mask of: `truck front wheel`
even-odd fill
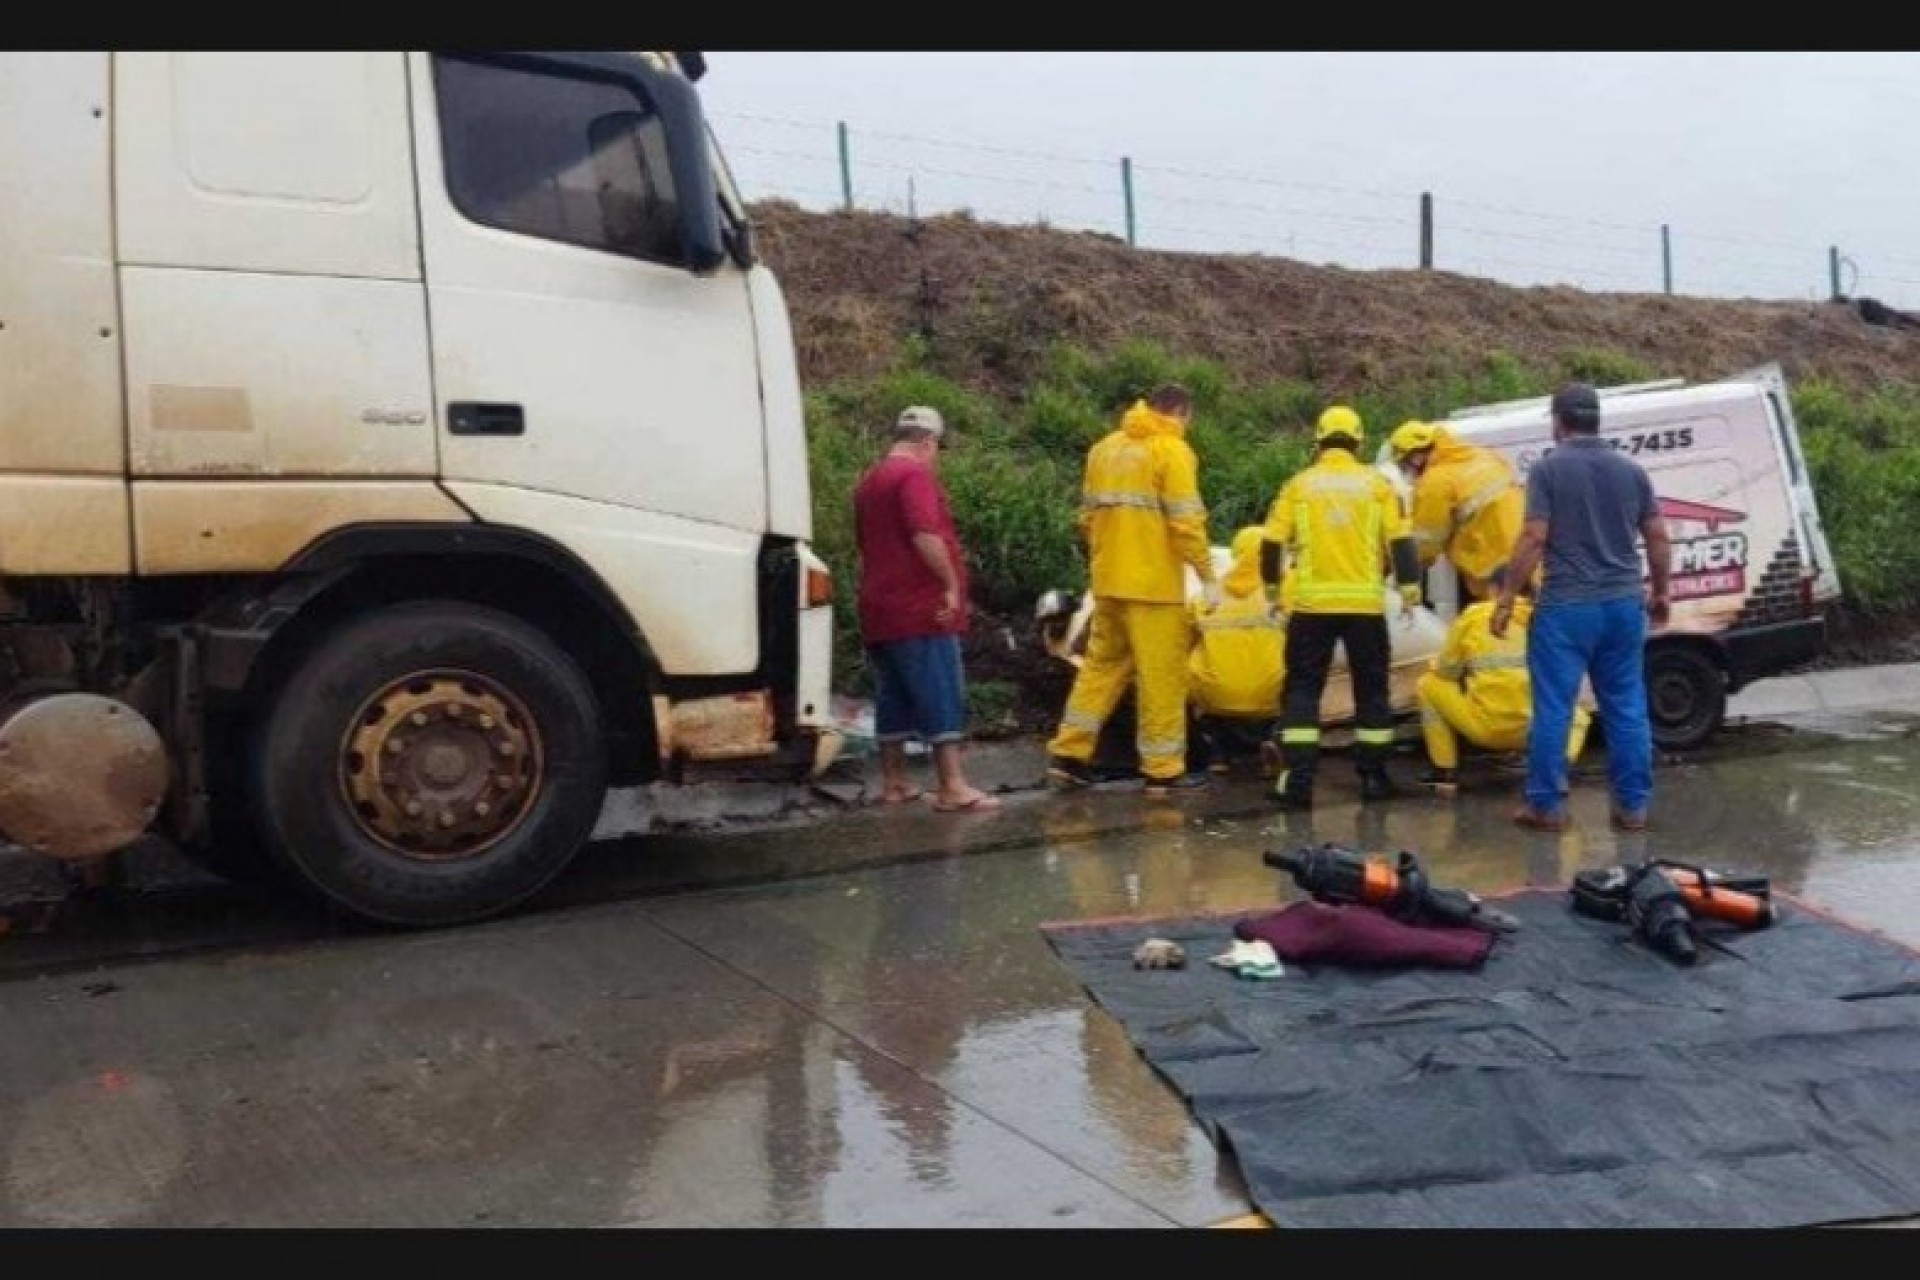
[[[350,914],[379,923],[415,927],[452,924],[498,914],[529,898],[558,874],[589,838],[604,803],[606,767],[597,701],[578,665],[543,632],[501,611],[458,602],[422,602],[395,606],[345,624],[321,639],[279,689],[267,714],[253,763],[255,815],[270,851],[297,881]]]

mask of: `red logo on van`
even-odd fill
[[[1704,534],[1672,538],[1673,554],[1669,596],[1675,601],[1746,593],[1747,535],[1734,529],[1723,532],[1721,527],[1745,522],[1746,512],[1682,499],[1661,497],[1656,500],[1661,515],[1672,524],[1704,526]]]
[[[1719,525],[1743,522],[1747,513],[1722,507],[1680,499],[1660,497],[1656,499],[1660,514],[1669,521],[1686,521],[1704,524],[1710,534],[1718,531]]]

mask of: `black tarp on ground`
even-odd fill
[[[1231,947],[1233,917],[1047,925],[1045,934],[1066,966],[1122,1025],[1145,1058],[1182,1093],[1209,1134],[1237,1157],[1256,1207],[1281,1227],[1778,1227],[1920,1214],[1920,955],[1784,899],[1776,926],[1748,934],[1715,933],[1697,966],[1682,969],[1631,940],[1626,928],[1573,915],[1563,892],[1531,891],[1500,900],[1524,926],[1499,942],[1483,969],[1371,972],[1294,964],[1276,981],[1243,980],[1205,961]],[[1130,953],[1148,936],[1178,940],[1190,956],[1185,970],[1134,970]]]

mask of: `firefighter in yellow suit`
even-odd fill
[[[1416,687],[1423,735],[1431,767],[1420,781],[1445,795],[1456,790],[1461,740],[1480,748],[1497,751],[1519,751],[1525,749],[1532,706],[1526,652],[1527,625],[1532,611],[1531,593],[1524,587],[1515,601],[1512,622],[1502,637],[1492,635],[1489,625],[1494,603],[1488,599],[1467,606],[1455,619],[1430,670],[1421,676]],[[1566,756],[1569,764],[1579,760],[1591,722],[1591,713],[1585,705],[1575,705]],[[1490,585],[1497,592],[1505,570],[1495,569]]]
[[[1360,777],[1362,802],[1386,799],[1395,792],[1386,769],[1393,738],[1390,680],[1391,653],[1385,613],[1385,581],[1389,565],[1409,608],[1422,603],[1421,572],[1398,496],[1387,477],[1356,458],[1365,433],[1361,417],[1347,405],[1330,405],[1315,425],[1316,460],[1285,483],[1271,506],[1264,530],[1262,577],[1269,585],[1280,582],[1283,563],[1293,576],[1286,626],[1281,728],[1282,772],[1275,795],[1281,807],[1297,811],[1311,808],[1320,746],[1320,706],[1336,643],[1344,649],[1355,700],[1354,762]]]
[[[1413,420],[1403,423],[1389,438],[1391,454],[1412,485],[1411,528],[1423,570],[1443,554],[1459,572],[1465,589],[1475,599],[1488,599],[1491,570],[1506,561],[1521,531],[1526,492],[1512,465],[1497,451],[1457,439],[1446,426]]]
[[[1267,597],[1261,578],[1262,526],[1254,525],[1238,530],[1231,544],[1232,562],[1223,580],[1223,599],[1218,609],[1208,610],[1202,601],[1192,605],[1194,637],[1189,666],[1191,695],[1198,726],[1207,743],[1211,768],[1222,772],[1239,757],[1259,757],[1262,743],[1270,739],[1278,713],[1284,662],[1284,622]],[[1285,583],[1280,594],[1282,610],[1289,601]]]
[[[1092,447],[1086,461],[1078,526],[1089,552],[1093,609],[1087,646],[1058,729],[1049,744],[1049,777],[1062,785],[1079,786],[1099,781],[1091,766],[1101,728],[1131,684],[1135,687],[1138,757],[1149,794],[1205,787],[1207,774],[1187,772],[1188,659],[1191,643],[1185,572],[1190,567],[1200,580],[1207,607],[1219,605],[1222,591],[1213,566],[1195,455],[1184,437],[1192,411],[1192,397],[1184,387],[1169,383],[1127,409],[1117,428]]]

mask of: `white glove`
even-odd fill
[[[1209,580],[1202,583],[1202,595],[1206,612],[1211,612],[1218,609],[1223,602],[1223,590],[1218,580]]]

